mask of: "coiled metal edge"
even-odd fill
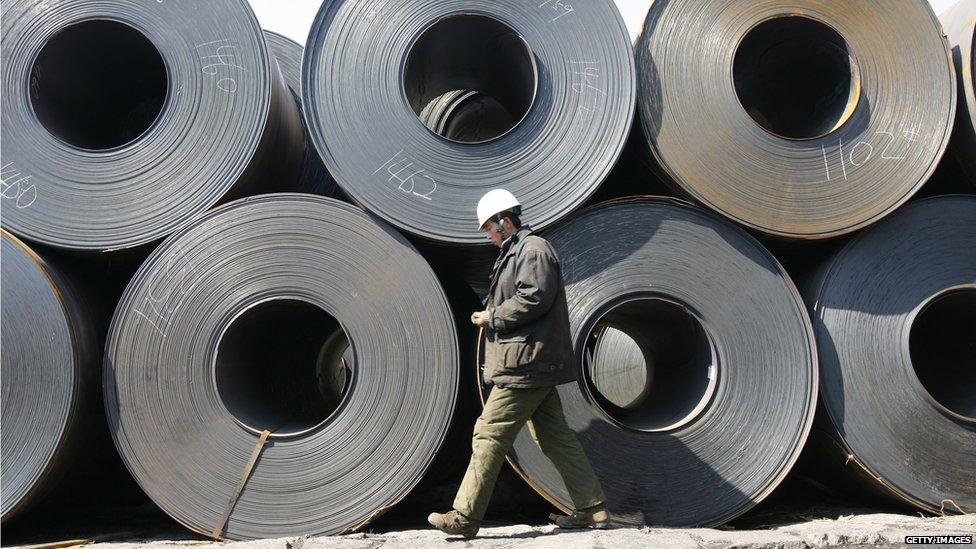
[[[954,120],[956,95],[948,45],[927,1],[897,0],[880,9],[856,3],[821,0],[755,2],[746,0],[706,4],[690,0],[653,3],[636,49],[641,125],[655,158],[682,193],[749,228],[782,238],[817,239],[847,234],[879,220],[907,201],[932,175],[947,145]]]
[[[2,481],[3,485],[2,518],[4,522],[17,516],[48,493],[64,475],[67,467],[77,458],[87,404],[92,400],[89,392],[97,388],[99,346],[92,321],[84,304],[59,272],[10,233],[0,230],[2,237],[2,336],[3,342],[2,365]]]
[[[976,389],[972,369],[976,355],[976,196],[951,195],[915,201],[882,223],[858,235],[825,264],[809,284],[807,296],[819,348],[821,379],[821,400],[825,414],[821,426],[830,431],[838,461],[846,464],[847,471],[896,499],[932,513],[972,512],[976,507]]]
[[[633,55],[623,21],[613,4],[605,0],[573,4],[502,1],[417,0],[378,3],[371,0],[333,0],[323,3],[309,35],[302,78],[305,112],[315,144],[331,173],[354,201],[401,229],[425,239],[457,244],[483,244],[473,206],[487,190],[503,186],[519,197],[537,229],[549,226],[581,205],[599,187],[623,149],[633,119],[635,92]],[[446,93],[476,91],[499,100],[492,106],[511,115],[506,134],[479,137],[477,142],[461,142],[434,133],[424,125],[424,108],[436,100],[453,105]]]
[[[610,202],[586,209],[546,235],[559,256],[566,285],[579,381],[558,387],[567,420],[579,437],[603,485],[612,515],[622,523],[676,526],[717,525],[737,517],[766,497],[782,480],[796,460],[814,419],[817,386],[816,354],[810,322],[796,288],[774,258],[749,235],[724,220],[677,199],[643,197]],[[568,512],[573,506],[560,476],[523,429],[509,461],[530,485],[556,506]],[[629,345],[638,345],[644,355],[642,376],[648,385],[636,394],[621,392],[605,372],[592,371],[627,355]],[[623,333],[632,341],[623,347],[602,348],[591,339],[609,328]]]
[[[138,483],[163,510],[194,531],[212,536],[264,428],[273,431],[221,534],[236,539],[347,532],[363,526],[405,496],[427,470],[449,428],[458,392],[458,340],[451,309],[432,270],[405,238],[375,218],[353,206],[330,199],[300,194],[277,194],[239,200],[214,210],[160,244],[135,276],[116,310],[106,347],[104,371],[107,416],[117,448]],[[333,365],[322,363],[324,356],[346,356],[346,352],[322,353],[328,335],[340,332],[347,337],[353,357],[344,376],[334,376]],[[339,402],[325,398],[321,385],[339,377],[348,379]]]
[[[183,226],[219,201],[256,192],[285,188],[297,177],[301,159],[301,126],[299,114],[269,54],[255,16],[244,0],[153,2],[110,0],[95,3],[79,0],[14,0],[3,5],[2,172],[5,228],[23,238],[61,248],[96,251],[132,248],[156,241]]]

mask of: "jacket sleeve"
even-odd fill
[[[502,333],[507,332],[534,321],[548,312],[558,292],[560,283],[558,264],[553,256],[540,250],[526,249],[520,255],[516,270],[516,292],[513,296],[501,303],[491,310],[490,325],[497,332]]]

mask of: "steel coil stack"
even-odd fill
[[[460,482],[478,404],[477,334],[467,320],[486,292],[496,254],[476,225],[475,204],[488,189],[506,188],[524,202],[523,219],[558,251],[567,288],[578,382],[558,387],[568,420],[594,464],[615,518],[626,525],[703,526],[727,523],[766,499],[792,470],[813,431],[829,450],[810,459],[834,465],[883,495],[928,513],[971,512],[976,508],[973,365],[976,361],[976,98],[974,83],[976,0],[963,0],[939,21],[924,0],[871,3],[834,0],[650,1],[636,46],[612,0],[324,0],[304,45],[262,28],[245,0],[13,0],[3,3],[0,158],[3,372],[3,519],[34,516],[30,508],[72,475],[65,467],[99,436],[157,507],[194,532],[223,540],[338,533],[361,529],[397,505],[409,521],[421,518]],[[508,506],[533,496],[568,512],[571,503],[561,478],[524,431],[508,457],[526,492],[502,496]]]
[[[848,235],[880,221],[883,225],[853,238],[858,242],[873,233],[893,246],[915,235],[883,230],[886,216],[905,217],[900,209],[934,174],[952,135],[962,165],[976,158],[966,139],[972,125],[964,96],[972,80],[960,48],[947,43],[928,4],[916,1],[893,2],[882,11],[863,4],[812,0],[799,2],[735,2],[711,5],[688,2],[653,2],[636,48],[641,128],[647,147],[632,156],[654,177],[666,180],[678,195],[689,197],[763,237],[792,268],[791,274],[814,288],[824,273],[839,269],[837,259],[819,258],[821,251],[844,244],[835,240],[814,248],[803,243]],[[938,329],[949,339],[910,356],[898,338],[865,331],[882,317],[873,317],[856,303],[869,294],[876,303],[899,302],[907,289],[863,278],[844,287],[829,308],[815,292],[808,296],[815,320],[821,372],[821,429],[841,439],[827,446],[844,449],[842,462],[869,466],[844,468],[904,502],[931,513],[970,511],[973,464],[962,455],[976,455],[974,443],[950,428],[935,436],[951,448],[924,456],[910,432],[930,429],[917,416],[912,428],[885,430],[903,399],[881,392],[872,409],[847,404],[893,379],[856,352],[875,352],[884,341],[902,384],[915,392],[925,375],[946,376],[960,363],[972,364],[976,359],[965,311],[974,305],[962,297],[942,315]],[[963,2],[943,18],[956,43],[971,49],[971,2]],[[976,222],[971,209],[955,208],[952,219],[930,218],[932,239]],[[932,249],[940,258],[933,265],[976,261],[976,248],[968,244]],[[850,242],[844,255],[853,264],[889,256]],[[958,188],[958,175],[948,166],[927,196]],[[828,330],[819,316],[832,308],[852,321]],[[880,458],[875,445],[880,441],[905,450]],[[835,338],[848,338],[846,358],[835,355]],[[903,275],[893,265],[886,275],[893,281]],[[921,277],[909,282],[917,292],[926,286]],[[876,33],[880,27],[894,32],[898,41]],[[948,202],[936,202],[927,207],[931,213]],[[911,250],[902,250],[903,257],[918,258]],[[964,230],[949,241],[967,238]]]

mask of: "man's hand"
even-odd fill
[[[471,315],[471,321],[475,326],[482,327],[487,327],[490,319],[489,311],[485,310],[476,312]]]

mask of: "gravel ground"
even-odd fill
[[[551,526],[490,526],[482,529],[477,539],[448,538],[435,530],[407,530],[382,533],[361,533],[335,537],[289,538],[242,542],[219,543],[194,539],[165,539],[151,538],[134,541],[92,543],[100,549],[159,549],[171,547],[201,549],[360,549],[413,547],[436,548],[501,548],[505,547],[550,548],[582,547],[603,548],[658,547],[699,549],[742,548],[793,548],[905,546],[906,536],[927,535],[935,536],[976,535],[976,515],[925,518],[894,514],[845,515],[837,519],[820,519],[758,530],[646,528],[618,528],[601,531],[560,531]]]

